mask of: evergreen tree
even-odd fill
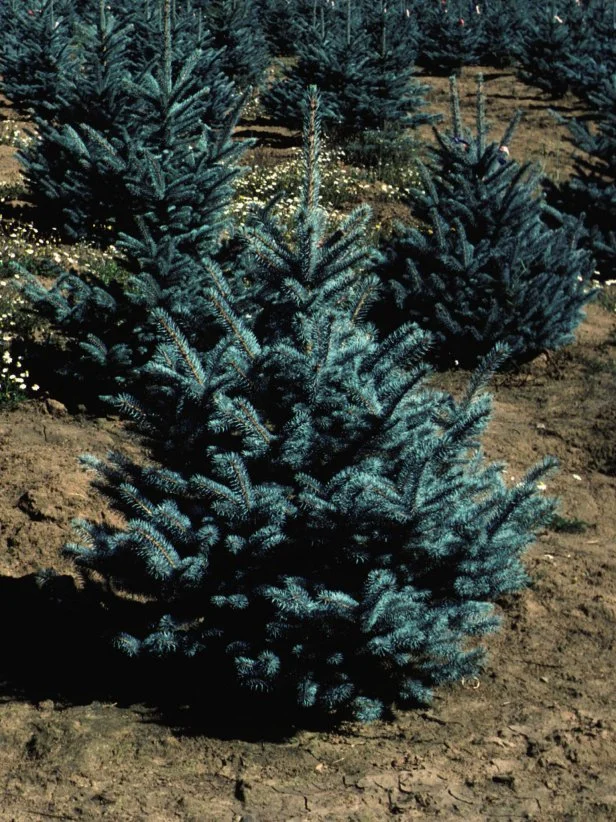
[[[390,54],[398,60],[399,68],[404,71],[415,64],[418,51],[418,40],[419,36],[417,15],[411,13],[406,2],[392,5],[383,0],[375,3],[363,3],[362,10],[363,25],[369,37],[371,49],[381,55]]]
[[[271,59],[265,36],[253,0],[217,0],[207,3],[205,9],[205,19],[214,47],[221,50],[220,65],[225,74],[236,82],[241,89],[250,86],[260,86]]]
[[[107,136],[84,124],[81,134],[68,128],[63,132],[66,146],[72,143],[80,162],[67,167],[66,185],[82,195],[66,202],[65,212],[70,225],[105,227],[110,220],[119,236],[117,245],[132,276],[128,284],[108,286],[94,277],[85,279],[75,272],[63,273],[50,288],[27,274],[23,278],[25,292],[37,313],[45,315],[70,343],[58,376],[92,386],[97,376],[97,394],[112,392],[116,381],[122,383],[152,355],[153,335],[149,314],[156,305],[178,314],[188,302],[195,313],[203,303],[200,260],[204,253],[216,255],[230,226],[227,206],[232,194],[232,182],[239,172],[236,162],[244,146],[231,138],[241,107],[241,98],[216,130],[206,125],[211,102],[209,88],[198,87],[194,75],[202,53],[196,52],[183,64],[178,65],[172,60],[171,28],[166,28],[160,64],[136,82],[125,79],[123,87],[133,117],[118,137]],[[209,324],[204,320],[195,330],[207,337]]]
[[[115,237],[109,232],[113,212],[120,212],[127,204],[121,168],[85,162],[88,152],[83,136],[88,128],[100,138],[99,143],[113,141],[134,113],[125,92],[125,84],[131,75],[128,54],[132,31],[130,24],[120,22],[106,10],[105,3],[101,1],[97,24],[80,26],[79,71],[64,78],[64,92],[61,102],[57,102],[52,115],[35,116],[36,136],[17,153],[29,191],[29,199],[40,215],[38,222],[41,228],[55,227],[71,239],[87,236],[96,240],[112,242]]]
[[[418,65],[435,74],[447,75],[459,70],[462,66],[476,64],[483,47],[482,16],[476,12],[474,5],[462,0],[442,0],[442,2],[426,4],[421,8]]]
[[[476,134],[462,129],[455,79],[451,78],[453,133],[434,132],[437,140],[430,169],[422,169],[423,190],[412,192],[410,204],[415,216],[424,222],[419,229],[400,225],[386,250],[386,261],[381,270],[389,283],[399,322],[411,320],[434,333],[435,343],[430,356],[441,367],[472,367],[498,343],[508,345],[511,364],[532,359],[543,350],[561,347],[572,340],[573,332],[583,317],[582,309],[593,293],[588,285],[595,264],[589,253],[577,247],[577,233],[553,210],[548,210],[540,195],[540,171],[527,164],[521,166],[509,157],[509,143],[520,116],[515,116],[499,143],[487,141],[482,86],[479,81]],[[393,305],[383,309],[393,319]],[[545,218],[562,224],[551,228]]]
[[[433,122],[438,118],[421,111],[425,104],[424,95],[428,88],[414,79],[414,52],[407,41],[393,36],[385,14],[381,13],[378,33],[365,25],[358,9],[348,0],[344,14],[330,15],[327,31],[323,34],[318,27],[306,26],[307,36],[297,44],[298,59],[296,64],[286,67],[282,78],[262,95],[262,103],[270,115],[281,123],[299,125],[303,119],[302,106],[308,86],[316,85],[322,97],[324,127],[329,135],[342,142],[384,132],[395,142],[405,129],[413,129],[422,124]]]
[[[135,177],[142,177],[143,155],[152,155],[166,164],[171,154],[186,153],[189,145],[197,145],[204,128],[223,131],[228,128],[229,111],[238,100],[232,85],[216,66],[217,50],[188,48],[181,35],[175,41],[171,18],[167,28],[153,25],[159,46],[155,60],[145,72],[135,69],[129,51],[135,24],[134,14],[127,15],[124,22],[116,20],[101,1],[97,23],[82,34],[82,65],[78,78],[67,84],[67,103],[56,119],[36,118],[38,137],[18,153],[29,189],[29,197],[44,221],[45,215],[70,241],[85,237],[105,245],[113,243],[120,232],[136,234],[135,218],[151,209],[151,200],[142,200],[143,187],[136,184]],[[208,194],[194,189],[197,202]],[[166,29],[171,40],[166,44]],[[157,186],[153,178],[149,188]]]
[[[301,4],[290,0],[257,0],[259,9],[259,15],[270,51],[276,57],[290,56],[294,54],[298,36],[298,28],[303,20]],[[316,26],[317,7],[321,6],[323,0],[313,0],[313,22]]]
[[[588,102],[588,95],[593,93],[616,72],[616,5],[606,0],[592,0],[583,7],[576,7],[574,12],[575,46],[553,70],[565,76],[572,91]]]
[[[569,127],[572,142],[578,150],[573,177],[560,186],[547,183],[549,199],[559,207],[574,215],[583,215],[583,221],[589,233],[587,241],[596,257],[601,279],[612,279],[616,270],[616,71],[594,91],[589,93],[590,111],[585,115],[568,121],[559,117]]]
[[[1,92],[24,114],[54,119],[58,108],[62,107],[69,80],[79,71],[79,64],[75,54],[71,50],[72,20],[70,0],[33,0],[27,3],[19,1],[13,3],[6,15],[2,47],[0,53]]]
[[[545,6],[541,6],[531,11],[518,39],[518,50],[519,74],[520,78],[548,93],[554,98],[561,98],[569,89],[570,83],[567,69],[583,47],[583,11],[573,0],[569,3],[564,0],[552,0]]]
[[[382,131],[389,125],[399,133],[404,128],[414,128],[423,124],[434,122],[436,117],[419,111],[425,104],[424,97],[430,87],[413,79],[417,50],[415,39],[416,31],[414,22],[399,10],[389,8],[383,0],[376,8],[371,9],[371,15],[363,26],[367,34],[366,47],[367,58],[363,66],[363,81],[359,87],[350,87],[347,91],[350,109],[354,112],[355,121],[347,117],[355,130]]]
[[[505,2],[494,3],[489,0],[481,0],[475,6],[469,10],[470,14],[479,14],[481,18],[481,29],[482,33],[481,50],[478,60],[480,65],[502,68],[509,67],[514,63],[522,48],[521,35],[525,28],[528,11],[528,3],[521,0],[513,3]]]
[[[336,20],[325,34],[320,28],[303,24],[303,36],[297,44],[298,54],[297,64],[283,68],[283,76],[261,95],[261,100],[267,112],[276,121],[297,127],[303,122],[303,103],[307,89],[312,83],[318,87],[322,98],[324,128],[328,130],[348,128],[349,107],[348,100],[348,89],[358,89],[362,82],[364,65],[367,60],[367,50],[365,37],[347,37],[346,24]]]
[[[190,347],[179,325],[165,312],[155,309],[161,340],[148,372],[161,404],[154,408],[123,394],[117,402],[149,438],[160,464],[141,465],[117,454],[105,462],[88,457],[85,463],[97,470],[101,487],[126,521],[123,527],[87,521],[76,523],[82,540],[65,548],[84,573],[99,573],[116,590],[145,596],[160,618],[141,636],[126,631],[116,644],[130,655],[195,661],[196,695],[208,704],[208,682],[216,681],[232,702],[237,690],[274,696],[277,712],[286,704],[366,721],[385,715],[394,703],[402,706],[428,702],[433,685],[473,674],[482,660],[482,648],[466,642],[497,628],[493,599],[526,584],[520,556],[554,506],[537,492],[537,483],[553,462],[545,460],[513,487],[506,486],[501,465],[487,464],[477,443],[490,415],[490,398],[481,390],[498,353],[476,373],[461,401],[424,386],[426,335],[408,324],[382,341],[364,316],[378,283],[365,267],[370,253],[363,241],[368,211],[361,207],[329,234],[326,216],[319,205],[319,136],[317,98],[313,94],[307,106],[302,199],[290,242],[283,227],[269,219],[251,229],[252,258],[263,301],[252,320],[237,312],[232,293],[213,276],[208,296],[220,322],[220,339],[205,351]]]

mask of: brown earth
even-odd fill
[[[515,478],[545,453],[559,457],[561,467],[547,488],[561,499],[560,523],[540,535],[525,559],[533,583],[527,590],[500,603],[502,630],[488,639],[489,663],[481,677],[439,690],[431,710],[400,713],[392,724],[347,725],[335,732],[301,731],[278,740],[256,732],[248,716],[239,721],[224,703],[211,705],[219,725],[215,734],[178,726],[129,695],[130,668],[112,675],[84,640],[101,615],[81,607],[70,565],[60,557],[60,548],[72,535],[70,519],[78,515],[100,520],[110,515],[76,460],[83,451],[102,455],[112,447],[137,452],[140,444],[116,420],[71,416],[53,400],[30,401],[0,415],[0,462],[3,486],[0,496],[0,610],[3,625],[0,662],[0,822],[28,822],[47,819],[143,822],[250,820],[265,822],[375,822],[395,817],[404,819],[525,820],[552,822],[616,819],[616,710],[612,685],[616,620],[616,560],[613,555],[616,520],[616,316],[612,297],[590,307],[575,344],[559,353],[541,357],[518,374],[500,376],[493,382],[494,416],[484,444],[489,457],[507,462],[507,476]],[[517,157],[535,156],[567,174],[570,152],[546,111],[545,98],[506,75],[488,82],[491,118],[497,135],[519,101],[529,112],[514,143]],[[456,393],[464,385],[464,374],[449,373],[433,379]],[[53,568],[60,575],[41,588],[33,577],[40,568]],[[0,180],[16,173],[11,156],[1,154]],[[435,80],[435,105],[442,105],[447,81]],[[462,79],[463,92],[474,93],[467,74]]]

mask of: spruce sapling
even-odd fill
[[[531,360],[543,351],[558,348],[572,341],[574,331],[583,316],[582,308],[595,294],[589,284],[595,266],[591,254],[578,246],[581,225],[572,225],[544,203],[540,191],[541,171],[528,164],[519,165],[510,155],[509,145],[520,115],[515,115],[499,142],[488,142],[481,79],[478,85],[476,133],[462,127],[455,77],[451,79],[452,133],[435,132],[436,142],[429,167],[422,166],[422,188],[412,191],[408,200],[415,217],[424,223],[418,228],[400,224],[386,248],[381,272],[390,287],[391,301],[382,313],[393,325],[411,320],[435,335],[430,357],[437,366],[473,368],[498,342],[509,347],[509,366]]]
[[[84,573],[95,572],[111,583],[111,590],[144,596],[161,617],[140,634],[127,631],[117,638],[118,646],[132,656],[194,661],[195,692],[207,704],[208,681],[227,689],[227,703],[245,692],[274,697],[277,712],[287,705],[304,710],[304,717],[318,713],[367,721],[388,715],[392,707],[427,703],[433,686],[473,674],[484,653],[474,640],[497,628],[494,599],[525,584],[527,577],[520,559],[536,528],[551,515],[554,503],[537,492],[537,483],[553,463],[545,459],[512,488],[505,484],[502,465],[486,463],[479,442],[490,415],[490,398],[482,388],[501,355],[498,351],[485,361],[460,401],[425,385],[427,336],[410,324],[381,340],[364,315],[379,286],[369,267],[371,252],[363,239],[369,212],[362,206],[331,231],[319,202],[319,120],[317,95],[312,91],[306,110],[303,190],[291,237],[273,218],[250,229],[254,277],[263,283],[260,312],[249,320],[235,310],[234,294],[212,275],[208,298],[219,319],[220,339],[206,351],[191,347],[177,321],[159,308],[153,312],[160,329],[160,346],[148,369],[159,402],[155,408],[124,394],[117,402],[149,439],[158,462],[146,465],[115,454],[108,460],[85,459],[125,524],[77,522],[81,540],[65,548]]]
[[[571,179],[558,186],[551,184],[547,186],[549,199],[563,210],[575,215],[581,215],[588,234],[586,241],[596,258],[600,280],[614,279],[616,268],[616,71],[608,78],[602,81],[595,90],[589,93],[589,111],[583,116],[568,120],[558,115],[559,120],[568,126],[571,140],[577,150],[575,158],[575,172]]]
[[[59,190],[84,195],[68,198],[65,212],[70,225],[106,228],[110,219],[130,278],[127,284],[108,284],[95,277],[84,278],[74,271],[62,274],[51,287],[24,273],[24,291],[38,313],[49,319],[69,343],[57,377],[68,381],[71,394],[77,395],[98,383],[98,395],[112,393],[129,378],[136,381],[139,368],[151,357],[154,336],[147,316],[156,305],[178,314],[188,302],[193,312],[203,307],[200,259],[205,254],[215,256],[231,223],[227,207],[232,195],[232,182],[239,172],[236,162],[246,145],[231,139],[241,109],[242,99],[237,97],[222,122],[212,124],[207,120],[213,104],[211,88],[199,86],[199,66],[205,54],[197,49],[184,61],[176,61],[169,14],[161,34],[162,46],[158,62],[136,82],[125,75],[122,83],[123,109],[129,119],[113,134],[105,134],[83,123],[81,132],[65,132],[67,149],[73,143],[73,163],[67,164]],[[203,317],[194,332],[208,336],[209,322]],[[79,402],[96,401],[82,395]]]

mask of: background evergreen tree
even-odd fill
[[[101,1],[98,19],[92,24],[82,24],[79,28],[79,69],[64,76],[62,100],[55,103],[55,111],[33,117],[37,135],[18,152],[29,191],[30,202],[38,210],[40,227],[44,229],[52,226],[69,238],[87,237],[104,242],[112,242],[116,237],[111,231],[112,214],[120,214],[128,206],[121,168],[106,163],[100,164],[89,162],[87,144],[83,141],[91,134],[98,135],[99,143],[113,144],[134,113],[124,85],[131,78],[131,66],[128,54],[133,30],[130,22],[117,21]]]
[[[233,86],[217,66],[219,52],[210,48],[199,49],[186,40],[186,26],[182,23],[174,27],[170,17],[171,46],[165,46],[165,18],[158,16],[149,26],[152,40],[158,43],[155,60],[144,70],[135,62],[131,47],[137,17],[129,10],[120,21],[107,11],[102,1],[95,24],[82,30],[80,36],[80,70],[77,77],[66,82],[66,104],[56,118],[36,117],[37,138],[19,152],[31,202],[37,209],[44,225],[45,217],[70,240],[86,237],[105,245],[113,243],[120,232],[135,234],[135,219],[150,209],[150,202],[139,201],[144,189],[135,184],[135,164],[140,165],[142,156],[149,153],[166,160],[169,152],[185,151],[190,144],[196,145],[204,128],[224,131],[228,126],[229,112],[238,101]]]
[[[221,68],[226,75],[235,81],[240,88],[261,85],[266,71],[271,61],[271,57],[256,6],[252,0],[216,0],[205,5],[205,20],[214,48],[221,49],[220,64]]]
[[[481,51],[477,61],[483,66],[493,66],[497,68],[505,68],[514,64],[522,48],[521,35],[526,25],[529,4],[524,0],[517,0],[517,2],[485,2],[480,2],[474,6],[470,3],[469,15],[479,14],[481,18]]]
[[[511,364],[532,359],[543,350],[561,347],[572,340],[573,332],[583,317],[582,309],[593,293],[588,284],[595,264],[590,253],[577,247],[577,233],[567,223],[554,228],[547,224],[548,210],[540,195],[541,170],[510,160],[508,145],[520,116],[515,116],[499,143],[487,141],[482,86],[479,81],[476,133],[472,133],[462,128],[455,81],[452,77],[452,133],[435,132],[436,144],[429,169],[422,168],[423,189],[412,192],[410,202],[414,215],[425,223],[419,229],[400,225],[386,250],[386,261],[382,268],[398,312],[398,322],[412,320],[433,333],[435,341],[430,357],[441,367],[472,367],[498,343],[508,345]],[[395,310],[390,305],[383,311],[394,322]],[[549,210],[549,219],[563,223],[557,212]]]
[[[290,56],[295,53],[295,49],[298,33],[298,24],[304,20],[302,4],[291,0],[257,0],[258,13],[271,54],[277,57]],[[323,0],[313,0],[313,16],[316,18],[318,8]]]
[[[416,14],[412,14],[406,2],[390,4],[383,0],[376,2],[362,2],[361,6],[363,26],[369,36],[371,47],[376,53],[383,55],[390,53],[394,55],[399,62],[399,67],[404,70],[415,64],[418,51],[418,18]]]
[[[272,220],[251,229],[252,260],[265,298],[253,321],[236,312],[233,294],[212,277],[209,299],[220,320],[220,339],[206,351],[193,348],[168,313],[156,309],[161,343],[148,371],[161,405],[153,408],[125,394],[117,401],[150,439],[160,463],[146,466],[116,455],[106,462],[88,458],[113,506],[125,517],[126,527],[83,521],[77,524],[82,541],[65,548],[82,570],[100,573],[116,590],[145,595],[161,617],[141,635],[125,632],[116,644],[130,655],[193,661],[194,695],[209,709],[208,682],[224,688],[229,705],[245,691],[274,697],[277,712],[286,705],[368,721],[384,715],[394,703],[402,706],[428,702],[433,685],[471,675],[481,662],[482,648],[466,642],[497,627],[493,599],[526,583],[520,556],[554,506],[537,492],[537,481],[553,463],[544,461],[511,489],[504,485],[501,465],[486,464],[477,442],[490,415],[490,399],[481,389],[498,356],[477,373],[461,401],[424,386],[426,336],[409,324],[381,341],[364,316],[378,283],[365,267],[369,252],[362,240],[368,215],[362,207],[330,233],[319,201],[317,98],[313,94],[307,107],[304,185],[292,239]],[[191,318],[185,314],[181,325],[189,330]]]
[[[0,87],[3,93],[23,114],[55,119],[57,110],[62,107],[70,78],[79,72],[79,61],[71,49],[71,42],[73,22],[72,5],[70,0],[34,0],[27,2],[14,2],[4,17],[3,40],[0,52]]]
[[[363,83],[357,88],[351,87],[348,91],[350,107],[355,113],[355,122],[348,118],[356,130],[383,131],[389,126],[399,134],[403,128],[412,128],[435,121],[435,116],[419,112],[425,104],[424,98],[430,87],[414,80],[417,51],[415,22],[395,6],[391,8],[383,1],[370,8],[361,25],[366,34],[366,61],[363,67]]]
[[[578,55],[584,52],[584,28],[585,10],[574,0],[551,0],[546,6],[529,7],[526,22],[519,35],[517,56],[520,78],[548,93],[554,98],[561,98],[570,88],[569,68]]]
[[[261,100],[267,112],[274,120],[296,127],[301,125],[303,116],[303,103],[307,89],[312,83],[318,87],[322,97],[324,127],[328,129],[348,127],[347,119],[349,115],[348,95],[349,89],[358,89],[362,81],[364,64],[367,60],[367,46],[365,36],[350,36],[347,30],[347,22],[345,17],[335,17],[329,16],[327,29],[323,31],[320,25],[315,26],[306,22],[297,24],[302,28],[302,35],[297,44],[297,63],[283,68],[283,77],[262,93]]]
[[[464,0],[443,0],[443,2],[427,3],[420,8],[418,65],[431,73],[447,75],[459,70],[462,66],[476,64],[483,48],[482,16],[476,12],[475,4],[470,4]]]
[[[578,151],[575,160],[575,173],[570,180],[559,186],[546,181],[549,199],[564,211],[576,215],[582,214],[584,223],[589,233],[587,242],[596,258],[601,280],[613,279],[616,271],[616,71],[593,92],[588,92],[590,109],[584,116],[568,120],[558,118],[569,127],[572,142]]]
[[[573,13],[573,24],[575,28],[575,45],[560,63],[553,67],[553,71],[565,76],[572,91],[588,102],[588,95],[596,92],[600,85],[616,72],[616,6],[608,0],[591,0],[583,6],[576,6]]]
[[[63,273],[51,287],[24,273],[24,290],[36,312],[48,318],[70,344],[56,375],[67,379],[74,395],[82,396],[73,383],[80,382],[83,390],[90,386],[99,394],[112,392],[117,380],[122,383],[152,355],[153,335],[148,316],[156,305],[178,314],[188,302],[195,317],[200,303],[202,268],[196,264],[204,254],[216,255],[230,226],[227,206],[232,194],[232,183],[239,171],[236,162],[244,147],[231,139],[241,105],[241,99],[215,129],[206,124],[212,104],[209,87],[201,87],[194,76],[202,54],[198,51],[180,65],[173,58],[170,25],[165,30],[160,62],[136,82],[123,78],[122,86],[126,108],[133,114],[118,136],[108,136],[83,123],[83,131],[64,129],[65,146],[72,143],[79,160],[67,169],[66,184],[84,196],[68,202],[65,214],[74,226],[90,224],[104,230],[111,220],[124,266],[132,276],[127,283],[109,285],[95,277],[85,278],[74,272]],[[39,377],[42,386],[49,380],[49,351],[43,351],[45,373]],[[209,324],[204,321],[194,329],[207,336]],[[94,199],[101,190],[101,200]]]
[[[404,131],[439,119],[420,110],[425,106],[424,96],[428,88],[414,79],[414,50],[409,26],[408,38],[404,36],[407,19],[404,14],[402,26],[399,16],[386,14],[386,6],[364,19],[359,4],[350,1],[337,13],[329,12],[326,30],[322,30],[320,24],[305,24],[305,35],[297,44],[298,61],[284,69],[283,77],[262,95],[262,103],[269,114],[276,120],[287,125],[299,125],[302,120],[302,106],[307,88],[313,84],[317,86],[322,97],[324,127],[329,136],[340,142],[354,141],[357,160],[364,151],[362,144],[380,143],[381,150],[402,137]]]

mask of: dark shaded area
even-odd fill
[[[171,725],[178,733],[198,736],[202,734],[222,739],[234,739],[279,741],[289,737],[298,727],[325,730],[333,726],[327,718],[302,715],[261,694],[251,694],[221,680],[206,662],[177,657],[166,659],[130,658],[114,647],[113,640],[121,631],[145,632],[146,628],[159,614],[159,605],[123,599],[91,581],[78,588],[72,576],[44,572],[17,577],[0,576],[0,614],[4,624],[12,628],[4,632],[0,648],[0,701],[21,700],[33,702],[52,700],[61,708],[100,702],[114,703],[120,707],[142,706],[148,720]]]
[[[267,146],[268,148],[281,150],[301,147],[302,142],[300,132],[283,133],[275,129],[270,120],[260,120],[250,124],[246,123],[242,124],[234,133],[234,137],[239,140],[250,139],[255,140],[254,147]]]

